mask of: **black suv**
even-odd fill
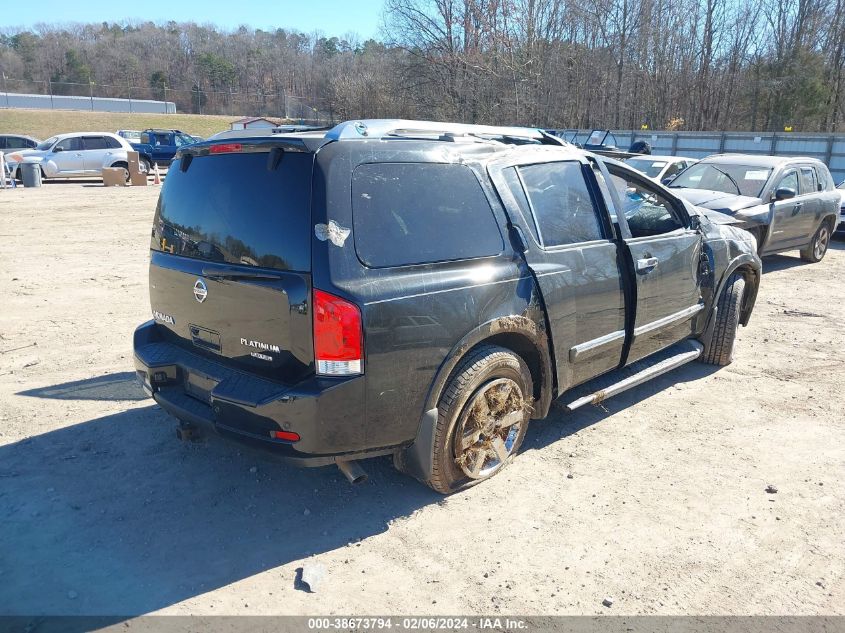
[[[181,149],[169,172],[156,210],[151,243],[150,288],[153,319],[135,330],[134,345],[137,375],[155,401],[181,421],[179,436],[188,437],[203,423],[222,433],[266,447],[302,467],[337,464],[351,481],[364,477],[357,459],[391,454],[398,468],[446,494],[494,475],[513,457],[524,437],[529,419],[545,418],[553,400],[564,394],[568,410],[602,399],[695,358],[721,365],[731,362],[737,325],[749,322],[762,269],[751,234],[713,222],[664,188],[619,162],[589,154],[536,130],[404,121],[359,121],[341,124],[327,133],[292,133],[200,143]]]

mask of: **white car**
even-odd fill
[[[673,178],[686,168],[696,163],[696,159],[677,156],[653,155],[639,155],[626,159],[626,163],[644,174],[654,181],[660,183],[669,178]]]
[[[21,177],[19,164],[32,162],[40,164],[43,178],[100,177],[103,167],[122,167],[126,172],[127,181],[129,177],[127,152],[134,150],[127,141],[116,134],[102,132],[86,132],[56,135],[38,144],[36,148],[11,153],[6,156],[10,170],[19,181]]]

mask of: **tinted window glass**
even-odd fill
[[[91,136],[83,138],[83,146],[85,150],[96,150],[107,149],[108,145],[105,138],[100,136]]]
[[[670,201],[655,188],[632,178],[620,170],[611,168],[611,176],[612,184],[616,187],[624,208],[624,212],[633,238],[664,234],[683,227],[682,222],[678,219]]]
[[[3,150],[7,148],[7,141],[6,137],[0,136],[0,150]],[[13,147],[10,144],[9,147]]]
[[[260,152],[194,157],[184,173],[180,167],[181,159],[174,162],[168,172],[156,212],[151,248],[193,258],[222,262],[301,271],[310,270],[310,195],[312,154],[288,151],[274,170],[268,169],[270,153]]]
[[[355,170],[352,181],[353,218],[355,247],[359,257],[367,266],[386,267],[464,259],[495,255],[502,251],[503,241],[492,210],[474,173],[467,166],[455,164],[437,164],[384,163],[359,165]]]
[[[123,147],[118,140],[112,137],[103,137],[104,141],[106,144],[107,148],[114,149],[122,149]]]
[[[808,194],[818,192],[814,170],[811,168],[802,168],[800,173],[801,191],[802,194]]]
[[[665,173],[663,174],[662,178],[668,178],[676,175],[684,169],[686,165],[684,162],[678,162],[669,166]]]
[[[63,140],[56,145],[56,148],[60,148],[64,151],[82,151],[82,141],[81,137],[71,137]]]
[[[503,170],[503,176],[517,203],[523,221],[523,225],[527,227],[539,245],[540,240],[535,222],[523,187],[515,167]]]
[[[548,247],[602,239],[601,226],[583,175],[581,164],[577,162],[555,162],[521,167],[520,172],[537,222],[544,246]]]
[[[671,188],[689,188],[718,191],[734,195],[740,195],[754,197],[759,197],[772,172],[772,168],[746,165],[706,163],[697,163],[680,174],[671,184]]]

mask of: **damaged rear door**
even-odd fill
[[[491,169],[491,176],[508,211],[512,224],[518,226],[527,247],[524,255],[542,294],[554,350],[559,392],[617,367],[621,362],[625,338],[625,300],[617,247],[609,221],[598,200],[593,181],[587,177],[589,167],[582,159],[518,164],[501,169]]]

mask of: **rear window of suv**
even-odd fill
[[[496,255],[502,251],[503,241],[495,217],[478,180],[470,168],[459,164],[413,163],[362,164],[355,169],[352,180],[353,217],[355,247],[359,258],[368,267],[388,267],[467,259]]]
[[[218,262],[297,271],[310,271],[310,193],[313,154],[286,150],[278,164],[274,163],[269,152],[252,152],[193,157],[186,171],[181,171],[180,164],[184,158],[175,161],[168,171],[156,211],[151,245],[152,249],[192,258]]]

